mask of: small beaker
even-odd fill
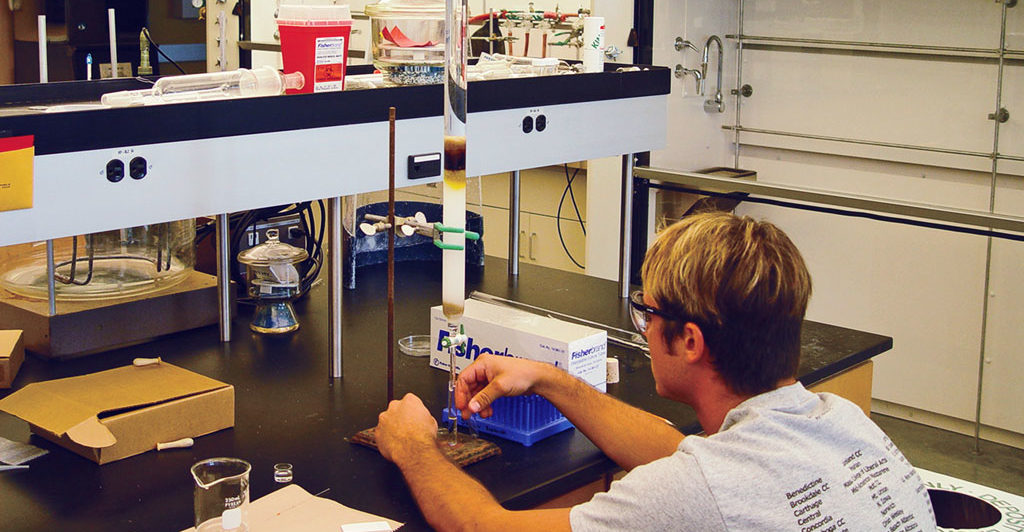
[[[197,532],[231,531],[244,532],[248,531],[249,475],[252,465],[238,458],[210,458],[199,462],[191,466],[191,472],[196,484],[194,494],[195,523]]]
[[[275,482],[280,483],[290,483],[293,479],[293,466],[289,463],[279,463],[274,465],[273,477]]]

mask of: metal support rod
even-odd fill
[[[508,261],[508,274],[516,277],[519,273],[519,246],[520,224],[520,191],[521,181],[520,170],[510,172],[509,206]]]
[[[118,59],[116,41],[116,20],[115,9],[111,8],[108,11],[108,24],[109,42],[111,62],[111,78],[119,78],[118,65]]]
[[[388,221],[387,276],[387,340],[388,344],[387,349],[386,373],[387,405],[394,399],[394,348],[395,310],[394,306],[395,294],[394,280],[395,274],[395,230],[396,226],[395,215],[395,143],[396,107],[389,107],[389,177],[388,200]]]
[[[735,96],[734,107],[734,127],[733,134],[734,168],[740,168],[740,142],[739,138],[740,134],[739,129],[741,125],[741,101],[742,97],[740,93],[742,85],[743,41],[740,39],[737,43],[736,60],[736,76],[734,96]],[[737,31],[738,35],[743,35],[744,5],[744,0],[738,0],[738,21]]]
[[[489,51],[490,55],[494,53],[494,9],[490,7],[489,14],[488,24],[489,30],[488,39]]]
[[[822,39],[792,38],[746,35],[741,34],[735,35],[726,35],[727,38],[749,43],[761,43],[783,45],[809,45],[825,48],[851,48],[882,49],[892,51],[926,52],[936,54],[944,54],[958,57],[967,54],[994,57],[1001,51],[996,49],[963,47],[920,45],[916,44],[861,41],[849,41]]]
[[[773,130],[725,125],[723,129],[741,132],[753,133],[828,141],[902,149],[978,157],[987,158],[995,157],[1000,159],[1024,161],[1024,157],[1001,155],[994,156],[993,153],[962,150],[876,141],[841,137],[837,137]]]
[[[984,371],[986,355],[987,325],[989,309],[993,241],[992,237],[988,237],[987,241],[981,329],[979,351],[976,405],[974,435],[974,454],[980,454],[980,440]],[[1002,9],[1002,20],[995,104],[994,109],[999,110],[1002,105],[1002,86],[1004,77],[1007,13],[1008,5],[1004,3]],[[995,213],[995,207],[998,171],[998,160],[993,157],[990,186],[989,213]],[[993,153],[999,154],[1000,120],[993,120],[994,125],[993,138]]]
[[[229,215],[225,213],[216,216],[215,232],[216,242],[216,266],[218,293],[219,319],[220,341],[225,342],[231,341],[231,333],[230,278],[230,245],[229,241],[230,231]]]
[[[622,155],[622,186],[621,209],[620,238],[620,275],[619,279],[620,287],[619,294],[621,298],[628,298],[630,291],[631,263],[631,249],[633,190],[633,174],[634,158],[633,154]]]
[[[47,278],[48,300],[48,316],[56,316],[55,282],[54,248],[53,240],[49,238],[46,242]]]
[[[47,41],[48,37],[46,29],[46,15],[38,15],[37,20],[38,46],[38,59],[39,77],[40,83],[48,83],[48,58]]]
[[[328,309],[329,331],[329,378],[334,379],[343,377],[342,356],[342,261],[343,249],[342,236],[343,232],[342,221],[342,197],[329,198],[328,205],[328,220],[326,221],[328,229],[328,296],[329,300]]]

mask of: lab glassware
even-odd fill
[[[444,74],[445,0],[381,0],[365,6],[365,12],[371,19],[371,49],[374,67],[381,71],[387,83],[401,85],[416,85],[442,83]]]
[[[279,241],[279,230],[271,228],[266,231],[266,242],[238,253],[238,261],[245,266],[246,278],[249,285],[248,294],[257,304],[250,327],[254,332],[266,334],[277,334],[290,332],[299,329],[299,323],[291,303],[299,294],[301,277],[298,266],[309,257],[307,250]]]
[[[278,463],[274,465],[273,479],[277,483],[290,483],[293,479],[293,466],[289,463]]]
[[[55,298],[61,301],[80,300],[103,300],[143,294],[171,287],[188,277],[195,265],[194,243],[196,232],[194,219],[148,225],[54,239],[54,274]],[[11,246],[0,259],[0,287],[22,296],[37,299],[46,299],[48,295],[48,281],[46,247],[43,242]]]
[[[235,458],[218,457],[201,461],[191,466],[191,473],[195,482],[194,499],[195,524],[197,532],[219,532],[223,531],[248,532],[249,480],[251,466],[248,462]]]
[[[103,94],[100,101],[105,105],[117,107],[224,99],[232,98],[277,95],[284,93],[286,89],[301,89],[306,81],[301,71],[284,74],[269,65],[254,69],[246,69],[162,77],[149,89],[122,91]]]
[[[449,336],[449,371],[447,424],[449,433],[447,439],[450,446],[459,443],[458,422],[455,412],[454,398],[457,375],[456,357],[458,350],[464,349],[465,333],[461,323],[465,304],[465,256],[466,186],[467,56],[466,58],[468,0],[446,0],[445,65],[444,106],[443,208],[443,225],[450,229],[443,233],[442,270],[442,308],[447,321]]]

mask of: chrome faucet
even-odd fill
[[[703,72],[698,69],[690,69],[685,67],[681,64],[676,64],[674,71],[674,76],[681,79],[688,75],[694,75],[696,82],[696,88],[698,93],[702,94]],[[690,41],[677,36],[674,43],[675,50],[684,52],[688,48],[700,54],[700,50]]]
[[[683,67],[680,63],[675,66],[674,73],[675,77],[679,78],[683,78],[687,75],[692,75],[695,77],[698,91],[699,91],[703,82],[703,75],[700,69],[691,69]]]
[[[709,59],[711,44],[716,43],[718,48],[717,59],[717,82],[715,94],[713,99],[705,100],[704,107],[706,112],[724,112],[724,107],[721,89],[722,85],[723,55],[723,44],[720,38],[716,35],[711,35],[707,40],[703,49],[701,69],[701,75],[698,79],[698,94],[705,95],[705,83],[707,79],[707,70]]]

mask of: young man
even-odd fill
[[[409,394],[380,414],[376,437],[383,455],[400,467],[428,522],[437,529],[526,530],[782,530],[806,532],[935,530],[935,521],[927,492],[917,474],[891,442],[854,404],[831,394],[812,394],[794,379],[799,360],[801,325],[811,291],[810,275],[795,245],[774,225],[720,212],[687,217],[663,232],[648,252],[642,269],[644,291],[635,293],[630,303],[635,326],[647,337],[657,393],[693,407],[707,436],[684,436],[662,419],[615,400],[548,364],[483,355],[459,376],[456,401],[460,410],[488,415],[496,398],[535,392],[549,399],[593,442],[628,473],[609,490],[574,508],[510,512],[502,508],[481,485],[446,461],[435,445],[436,423],[417,397]]]

